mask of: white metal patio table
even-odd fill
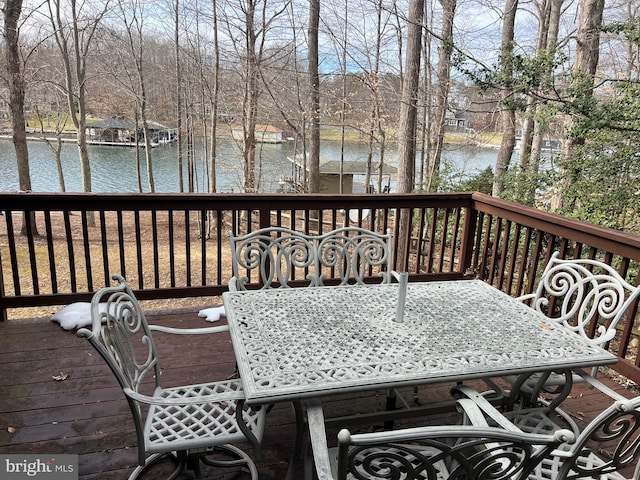
[[[563,370],[611,364],[618,360],[614,355],[585,341],[512,297],[480,280],[408,283],[402,322],[395,321],[399,284],[277,289],[223,293],[223,299],[241,380],[249,404],[271,404],[284,401],[298,402],[333,394],[386,388],[553,370]]]

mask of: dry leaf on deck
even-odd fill
[[[53,379],[57,381],[61,381],[65,380],[70,376],[68,375],[70,374],[61,372],[61,373],[52,376]]]

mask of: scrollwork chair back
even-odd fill
[[[534,293],[519,298],[524,301],[531,301],[530,306],[583,337],[593,344],[604,346],[615,336],[617,326],[637,300],[640,293],[640,289],[630,284],[611,266],[599,261],[588,259],[561,259],[556,251],[551,258]]]
[[[258,479],[257,469],[249,455],[233,444],[241,442],[251,442],[257,454],[265,422],[265,410],[252,408],[245,404],[245,396],[240,381],[235,379],[163,388],[161,384],[161,370],[152,331],[180,334],[201,334],[225,331],[224,327],[183,329],[149,325],[133,292],[122,276],[113,275],[119,285],[102,289],[95,294],[91,303],[92,326],[78,330],[78,335],[88,340],[104,359],[118,380],[131,410],[136,430],[138,451],[138,466],[128,479],[136,480],[164,456],[170,456],[177,465],[170,478],[177,478],[184,468],[193,468],[197,473],[200,461],[207,465],[232,466],[243,464],[249,469],[252,479]],[[231,461],[208,457],[222,450],[231,457]]]
[[[95,295],[91,304],[92,320],[92,331],[80,329],[78,335],[87,338],[106,361],[124,391],[136,394],[152,394],[160,385],[161,371],[155,344],[145,317],[127,284],[122,277],[114,276],[121,283],[118,287],[103,289],[104,295]],[[144,439],[141,435],[144,422],[140,403],[132,399],[130,395],[126,395],[133,417],[140,444],[144,444]],[[144,381],[150,376],[153,380],[149,382]]]
[[[574,445],[570,449],[573,455],[562,463],[558,478],[565,479],[596,478],[601,479],[615,479],[626,478],[617,473],[624,469],[634,468],[633,479],[640,479],[640,396],[627,400],[617,400],[584,428]],[[600,455],[595,455],[594,450],[599,451]],[[559,463],[552,460],[550,463]]]
[[[234,232],[229,233],[232,256],[233,277],[228,285],[231,291],[246,290],[249,283],[255,284],[260,288],[284,288],[292,286],[293,282],[306,286],[323,286],[330,277],[334,284],[344,285],[351,284],[363,284],[368,279],[379,277],[381,283],[390,283],[392,276],[392,238],[390,230],[384,234],[357,227],[344,227],[319,235],[309,235],[281,227],[267,227],[242,236],[235,236]]]

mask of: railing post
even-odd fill
[[[4,305],[5,301],[4,302],[5,296],[5,290],[4,285],[5,285],[3,272],[2,265],[2,258],[0,254],[0,322],[8,320],[8,314],[7,309]],[[10,212],[7,214],[11,214]]]
[[[472,266],[472,260],[476,235],[476,231],[478,222],[478,215],[476,210],[471,207],[466,207],[463,227],[462,240],[460,250],[459,273],[465,274]]]
[[[271,226],[271,210],[268,208],[260,208],[259,211],[259,228],[266,228]]]

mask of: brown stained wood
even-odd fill
[[[110,282],[110,274],[118,272],[136,286],[139,300],[177,299],[218,296],[225,291],[229,273],[226,237],[227,230],[250,231],[262,225],[286,222],[292,227],[306,231],[318,228],[317,220],[310,215],[322,214],[324,228],[344,223],[344,212],[371,210],[371,220],[357,222],[382,230],[392,228],[396,237],[418,238],[417,247],[407,255],[394,257],[406,263],[394,266],[396,270],[407,270],[412,281],[450,279],[454,270],[461,275],[474,275],[512,294],[526,293],[535,286],[537,273],[556,249],[571,256],[585,253],[619,266],[631,276],[640,261],[640,237],[588,224],[477,193],[340,195],[215,194],[87,194],[81,193],[29,194],[1,193],[0,238],[6,237],[0,274],[0,320],[23,318],[44,313],[23,312],[28,308],[90,300],[93,291]],[[640,384],[640,358],[633,343],[633,327],[621,330],[619,371]],[[21,235],[18,228],[25,211],[34,213],[39,231],[47,236]],[[209,238],[199,233],[209,212],[216,217],[216,232]],[[411,228],[401,232],[397,223],[398,211],[413,211]],[[99,216],[96,228],[87,223],[87,211]],[[524,228],[526,240],[519,242],[520,233]],[[426,224],[428,212],[432,212],[431,225]],[[425,242],[420,241],[419,235],[427,237]]]
[[[65,331],[58,324],[45,319],[0,322],[0,453],[78,453],[80,479],[119,480],[128,476],[136,464],[135,434],[127,404],[115,379],[104,362],[85,340],[77,337],[74,331]],[[226,378],[234,373],[235,363],[230,337],[226,334],[187,337],[156,333],[154,337],[160,352],[164,383],[168,385]],[[261,460],[257,464],[262,480],[279,480],[284,478],[292,448],[294,425],[293,411],[287,403],[275,406],[268,416]],[[385,407],[386,391],[357,393],[347,398],[331,398],[324,402],[328,416],[338,416],[365,412]],[[605,408],[605,398],[595,390],[580,385],[569,404],[580,425]],[[191,310],[150,312],[149,322],[178,327],[199,327],[213,325],[197,315],[198,307]],[[448,400],[451,384],[420,387],[420,398],[423,404]],[[210,469],[203,472],[207,480],[245,479],[250,477],[237,469],[223,470]],[[450,414],[418,419],[419,424],[455,422]],[[601,375],[608,385],[629,397],[633,394]],[[70,376],[58,382],[51,377],[62,372]],[[402,425],[409,425],[413,420],[403,420]],[[329,435],[335,435],[335,429],[329,429]],[[410,387],[405,398],[411,399]],[[296,470],[302,479],[301,466]]]

